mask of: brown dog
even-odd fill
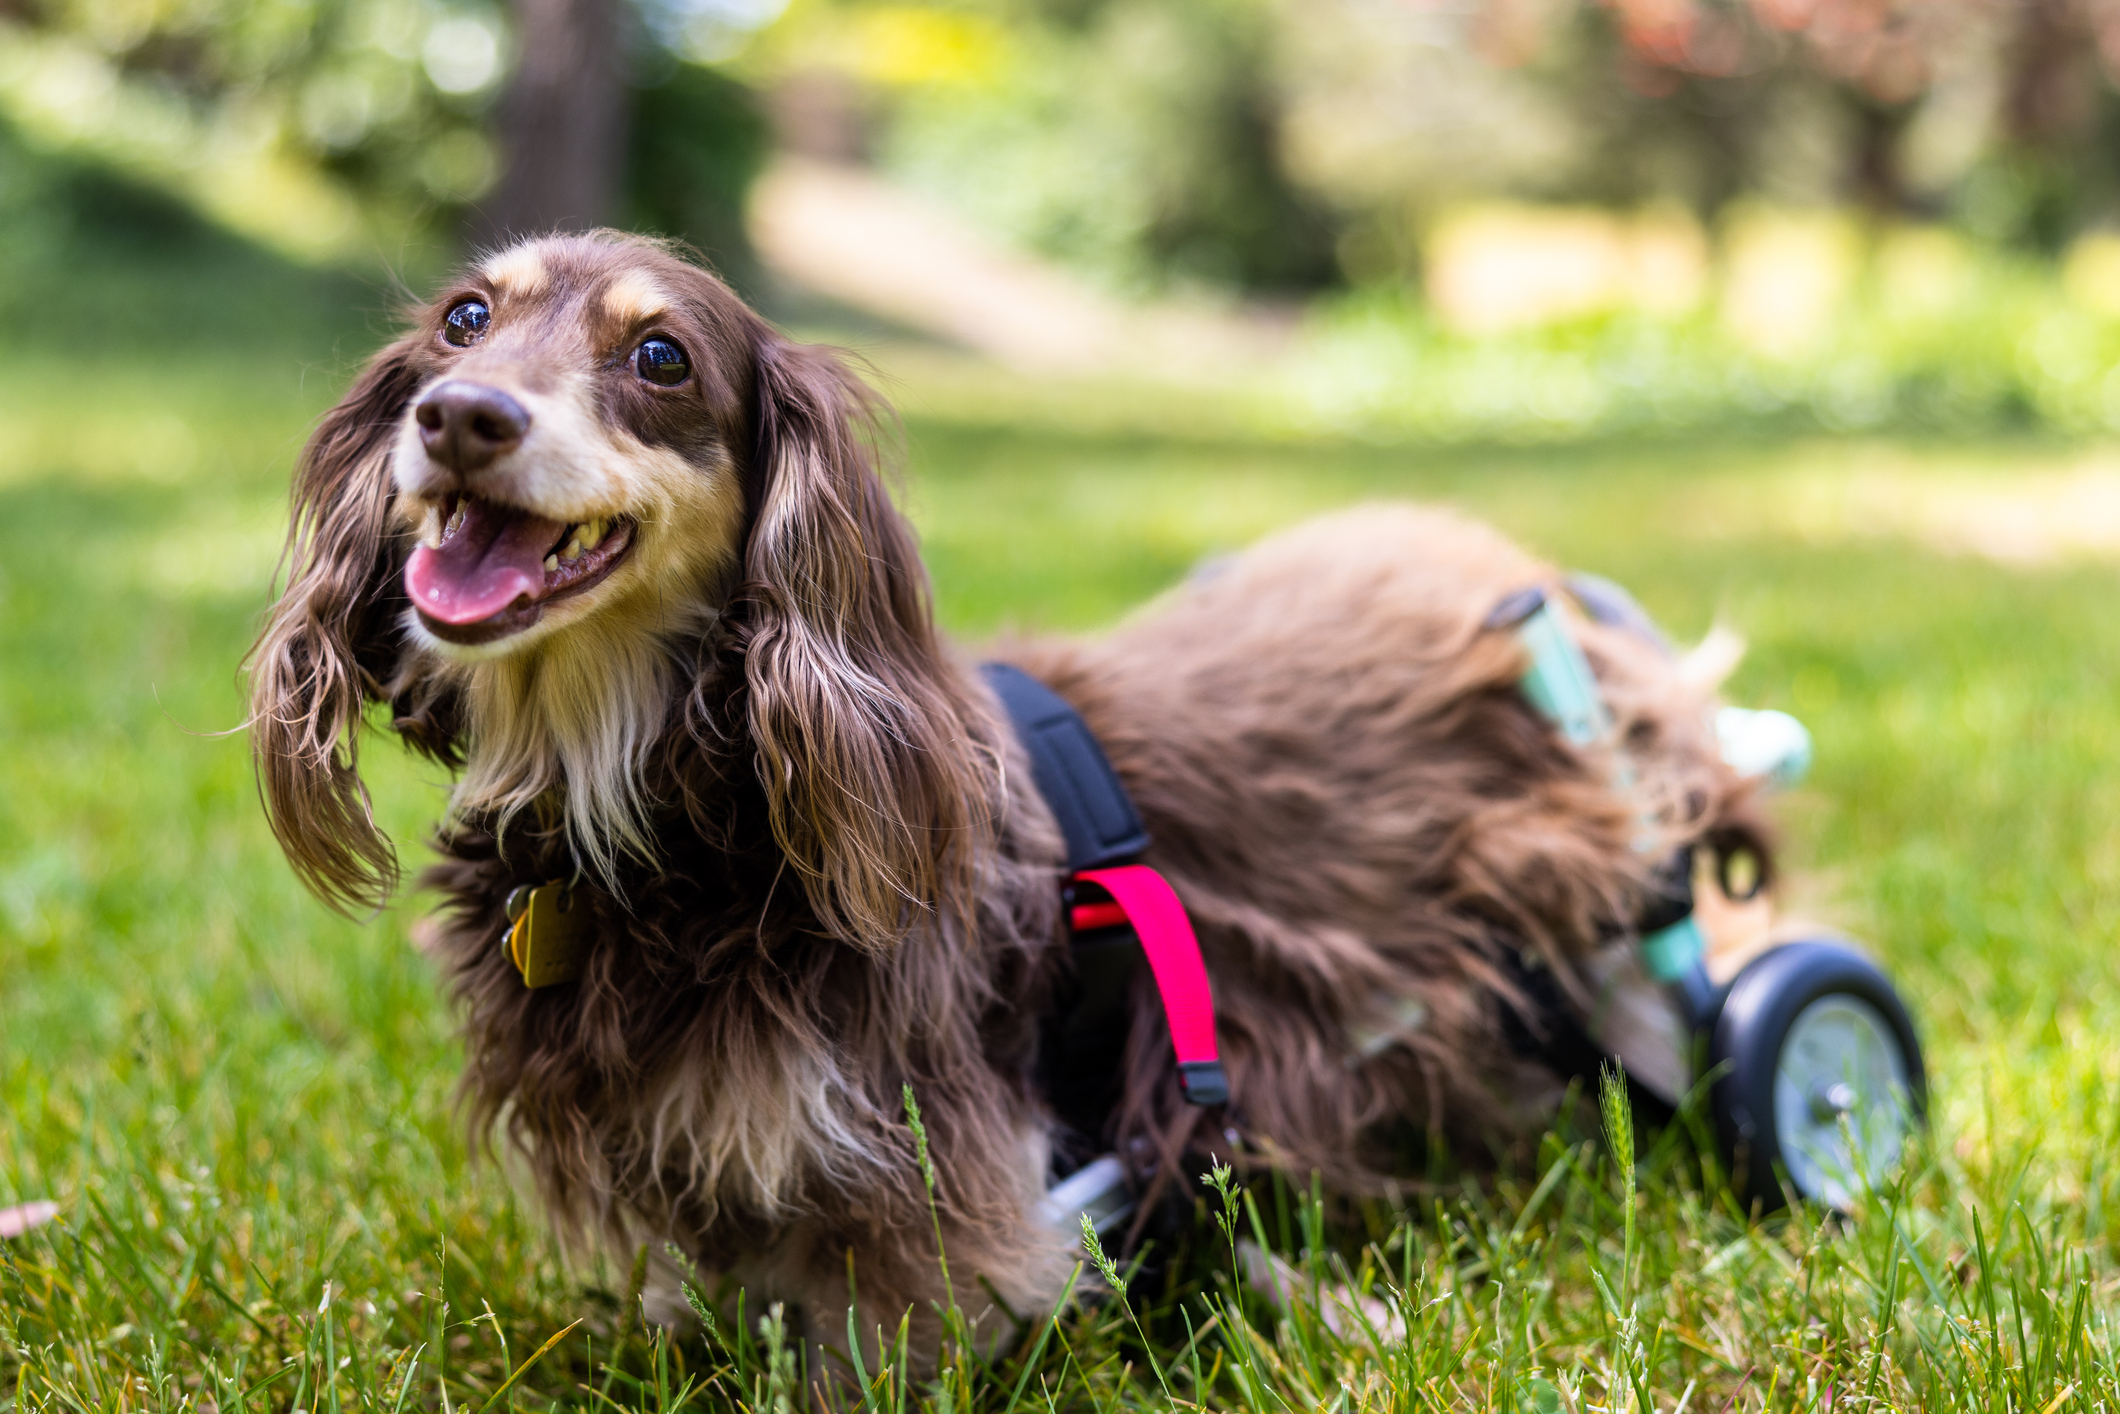
[[[1440,512],[1362,508],[1287,532],[1176,590],[1100,641],[1034,644],[1008,656],[1072,700],[1101,740],[1154,836],[1151,855],[1191,912],[1214,983],[1232,1103],[1208,1112],[1181,1103],[1162,1014],[1141,994],[1107,1133],[1064,1134],[1035,1083],[1039,1022],[1070,966],[1058,894],[1063,849],[1020,747],[980,678],[937,637],[913,536],[878,477],[868,393],[829,354],[788,343],[711,276],[651,242],[604,234],[532,241],[470,267],[380,355],[314,435],[297,475],[289,583],[254,651],[255,747],[271,822],[303,880],[341,908],[379,906],[396,885],[394,853],[371,819],[354,758],[365,705],[380,701],[404,742],[462,773],[427,884],[444,897],[436,944],[465,1012],[473,1121],[512,1142],[566,1234],[676,1245],[710,1271],[801,1307],[816,1337],[843,1332],[850,1259],[864,1328],[911,1308],[932,1341],[940,1276],[900,1086],[918,1094],[934,1148],[944,1238],[960,1295],[980,1276],[1018,1313],[1051,1308],[1074,1258],[1036,1213],[1057,1152],[1115,1145],[1139,1175],[1170,1177],[1180,1154],[1240,1149],[1356,1192],[1383,1182],[1397,1130],[1505,1141],[1549,1117],[1557,1080],[1503,1036],[1525,957],[1579,997],[1581,961],[1638,917],[1654,857],[1718,830],[1749,832],[1743,787],[1715,754],[1708,689],[1637,637],[1575,623],[1619,723],[1632,781],[1623,794],[1607,751],[1571,749],[1521,699],[1522,648],[1482,622],[1500,598],[1556,575],[1480,526]],[[531,990],[503,945],[512,890],[571,880],[588,945],[580,980]]]

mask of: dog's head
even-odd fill
[[[972,795],[963,692],[942,665],[912,538],[877,472],[867,391],[829,354],[787,342],[714,277],[653,242],[603,233],[530,241],[469,266],[385,349],[312,437],[296,481],[288,585],[254,651],[254,734],[268,814],[298,873],[330,902],[368,907],[388,896],[396,866],[357,777],[354,736],[365,701],[386,700],[407,740],[465,769],[456,809],[497,822],[533,805],[551,809],[592,867],[654,850],[639,768],[694,687],[707,636],[722,631],[742,646],[744,719],[779,839],[829,927],[861,941],[892,937],[933,894]]]
[[[397,346],[417,377],[417,390],[397,416],[389,459],[397,522],[416,543],[405,564],[406,632],[445,660],[474,661],[534,653],[540,644],[647,599],[688,598],[734,564],[745,511],[739,480],[751,418],[748,397],[768,340],[718,281],[655,250],[607,243],[551,242],[523,246],[471,270],[420,315],[418,333]]]

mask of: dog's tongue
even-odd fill
[[[466,498],[459,527],[437,547],[418,546],[409,559],[405,574],[407,593],[425,615],[448,624],[472,624],[492,617],[521,597],[539,598],[544,584],[543,561],[565,528],[565,523]]]

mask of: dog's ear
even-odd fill
[[[988,731],[939,642],[912,531],[891,501],[876,461],[876,405],[865,387],[831,355],[763,335],[756,348],[755,444],[750,476],[754,510],[738,617],[745,652],[749,726],[775,835],[824,925],[845,942],[877,951],[892,945],[923,914],[940,907],[990,827],[977,762]]]
[[[323,900],[342,912],[374,909],[387,901],[400,876],[395,851],[377,826],[356,763],[363,702],[380,697],[395,654],[400,562],[390,523],[392,488],[388,454],[402,411],[419,382],[406,341],[383,350],[341,402],[324,417],[302,454],[293,490],[286,586],[250,654],[252,744],[260,788],[270,824],[300,879]]]

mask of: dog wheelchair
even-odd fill
[[[1740,851],[1701,861],[1688,849],[1659,871],[1667,891],[1631,937],[1601,951],[1590,968],[1601,993],[1583,1022],[1591,1038],[1657,1098],[1675,1106],[1703,1075],[1710,1078],[1709,1101],[1738,1192],[1768,1211],[1784,1203],[1783,1181],[1801,1199],[1839,1210],[1852,1206],[1868,1182],[1893,1168],[1926,1111],[1926,1073],[1920,1045],[1906,1007],[1882,969],[1847,941],[1830,937],[1778,936],[1770,930],[1758,861]],[[1511,595],[1488,619],[1489,629],[1515,631],[1531,659],[1521,687],[1527,699],[1566,739],[1580,746],[1608,740],[1614,726],[1584,655],[1542,590]],[[1799,721],[1781,712],[1725,707],[1714,722],[1718,746],[1733,769],[1768,786],[1791,786],[1808,771],[1811,739]],[[1580,574],[1567,581],[1571,596],[1590,617],[1670,651],[1667,641],[1630,595],[1612,582]]]
[[[1653,871],[1661,890],[1633,928],[1596,951],[1587,965],[1591,1003],[1564,995],[1549,973],[1519,972],[1544,1024],[1516,1027],[1521,1048],[1586,1079],[1615,1058],[1635,1086],[1673,1110],[1703,1081],[1735,1190],[1765,1212],[1780,1208],[1788,1196],[1843,1211],[1895,1164],[1926,1114],[1926,1077],[1921,1048],[1906,1008],[1884,971],[1847,941],[1827,936],[1786,936],[1773,931],[1761,862],[1742,849],[1708,855],[1687,848]],[[1216,1050],[1209,980],[1182,906],[1158,874],[1135,862],[1149,841],[1129,798],[1086,724],[1059,695],[1014,667],[989,663],[985,673],[1030,755],[1035,779],[1069,845],[1067,894],[1079,987],[1046,1039],[1058,1052],[1056,1110],[1092,1113],[1112,1097],[1069,1089],[1069,1077],[1094,1074],[1126,1041],[1128,979],[1145,953],[1169,1022],[1185,1099],[1206,1106],[1229,1097]],[[1520,684],[1525,699],[1567,740],[1580,748],[1609,743],[1616,728],[1587,660],[1546,591],[1534,587],[1509,596],[1488,616],[1486,631],[1515,633],[1530,660]],[[1809,732],[1787,713],[1722,708],[1714,725],[1721,755],[1740,775],[1773,787],[1795,784],[1811,763]],[[1061,1176],[1045,1195],[1045,1219],[1072,1232],[1084,1214],[1101,1233],[1118,1227],[1135,1209],[1126,1168],[1117,1155],[1104,1154]],[[1566,581],[1570,598],[1594,621],[1630,632],[1669,654],[1670,644],[1626,590],[1604,579],[1579,574]]]

